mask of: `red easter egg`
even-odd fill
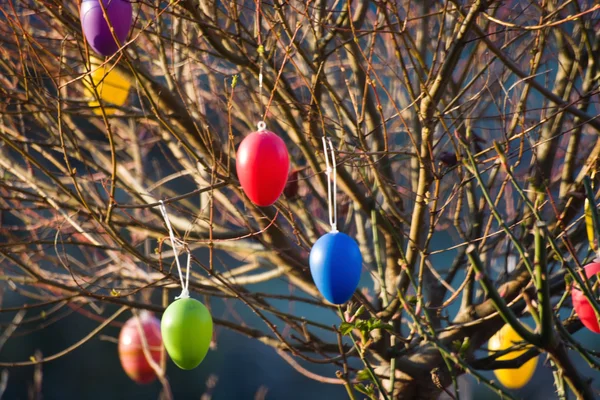
[[[132,317],[126,322],[121,331],[119,336],[118,347],[119,355],[122,367],[131,379],[140,384],[146,384],[156,380],[156,374],[148,362],[144,354],[143,347],[143,343],[136,317]],[[152,358],[156,363],[160,363],[162,344],[162,339],[160,325],[160,321],[149,312],[143,310],[139,316],[146,342]]]
[[[242,188],[250,200],[258,206],[265,207],[274,204],[282,193],[288,179],[289,167],[289,155],[283,140],[273,132],[263,130],[249,134],[240,144],[237,153],[236,164],[237,174]]]
[[[592,306],[584,294],[577,285],[574,285],[571,291],[573,306],[578,316],[584,325],[590,330],[596,333],[600,333],[600,325]],[[589,279],[593,277],[598,273],[600,273],[600,263],[594,262],[584,267],[585,273],[590,287],[593,287],[593,281]],[[596,291],[597,294],[598,289]]]

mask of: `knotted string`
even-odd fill
[[[329,220],[331,227],[331,232],[333,233],[338,232],[337,227],[337,200],[336,196],[337,190],[337,172],[336,168],[335,155],[331,139],[326,140],[324,136],[322,139],[326,164],[327,185],[328,193],[328,204]],[[327,150],[327,143],[328,141],[331,154],[331,165],[330,163]],[[330,176],[333,175],[333,178]]]
[[[166,208],[163,201],[159,199],[159,208],[169,232],[170,241],[175,255],[175,259],[178,270],[181,283],[182,291],[180,295],[176,297],[176,299],[189,298],[189,275],[191,259],[191,253],[187,244],[183,241],[175,237],[168,215]],[[187,255],[187,259],[185,281],[184,279],[181,266],[179,259],[180,249],[186,250]]]

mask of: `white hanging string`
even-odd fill
[[[159,199],[159,208],[169,232],[170,241],[175,255],[175,259],[178,270],[181,283],[182,291],[180,295],[176,297],[176,299],[189,298],[189,275],[191,260],[191,253],[187,244],[183,241],[175,237],[168,215],[166,208],[163,201]],[[181,265],[179,260],[180,250],[185,250],[187,254],[187,259],[185,281],[183,275]]]
[[[337,227],[337,200],[336,196],[337,192],[337,175],[335,155],[331,139],[326,140],[324,136],[322,139],[326,164],[327,185],[328,193],[328,204],[329,220],[331,227],[331,232],[338,232]],[[331,165],[330,163],[327,148],[327,143],[328,141],[331,154]],[[333,178],[330,176],[333,175]]]
[[[261,106],[261,112],[263,113],[261,122],[265,123],[264,122],[265,115],[264,114],[265,110],[263,109],[265,108],[263,94],[263,65],[264,61],[263,58],[264,48],[262,44],[261,44],[258,51],[259,55],[259,77],[258,75],[259,83],[259,95]]]
[[[259,95],[262,117],[260,121],[257,125],[258,127],[258,131],[262,131],[266,130],[266,123],[263,121],[266,117],[266,107],[264,103],[263,90],[263,75],[264,53],[264,47],[262,43],[261,26],[261,0],[256,0],[256,32],[258,44],[259,46],[257,50],[259,57],[259,74],[258,78],[259,82]]]
[[[259,55],[260,58],[259,63],[259,95],[261,106],[261,112],[263,112],[262,119],[257,123],[258,131],[264,131],[266,128],[266,124],[263,119],[266,118],[266,111],[264,103],[263,92],[263,54],[264,50],[261,44],[260,46]]]

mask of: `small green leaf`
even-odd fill
[[[354,387],[356,390],[364,394],[366,394],[368,395],[366,388],[363,384],[355,384]]]
[[[375,329],[382,329],[380,328],[384,325],[382,321],[378,319],[373,319],[369,322],[371,322],[371,326],[372,330]]]
[[[374,394],[374,390],[371,385],[367,386],[364,385],[359,383],[359,384],[354,385],[355,389],[360,392],[370,397]]]
[[[385,323],[382,321],[378,319],[373,318],[365,322],[364,320],[364,323],[356,326],[360,329],[366,330],[364,331],[369,332],[370,332],[377,329],[384,329],[389,331],[393,331],[393,326],[390,324]]]
[[[359,370],[356,375],[356,378],[360,381],[367,381],[371,379],[371,377],[369,371],[366,369],[362,369],[364,370]]]
[[[470,339],[469,337],[465,337],[460,347],[459,354],[462,356],[467,352],[470,347],[471,343],[470,344]]]
[[[363,320],[359,320],[355,322],[355,326],[357,330],[358,329],[362,332],[368,332],[369,330],[369,325],[368,321]]]
[[[343,322],[340,327],[340,331],[342,335],[349,335],[354,328],[354,325],[350,323],[344,322]]]
[[[233,90],[236,86],[238,81],[238,75],[236,75],[238,74],[234,75],[232,79],[231,87]]]
[[[365,309],[364,305],[361,305],[356,311],[354,314],[354,317],[357,317],[365,311]]]

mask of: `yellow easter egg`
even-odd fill
[[[538,356],[530,359],[519,368],[511,369],[498,369],[493,371],[499,382],[508,389],[517,389],[526,385],[531,379],[535,371],[538,361]],[[520,336],[510,325],[506,324],[489,339],[488,347],[490,354],[507,349],[524,340]],[[513,351],[498,357],[497,360],[511,360],[520,356],[530,349],[533,346],[529,345],[521,349]]]
[[[112,115],[117,109],[109,105],[122,106],[127,100],[131,84],[129,78],[107,63],[103,64],[100,60],[93,58],[90,65],[91,73],[83,80],[86,87],[86,97],[90,97],[95,98],[94,87],[95,87],[105,109],[106,115]],[[102,115],[99,100],[89,101],[88,105],[93,108],[94,113],[98,115]]]

